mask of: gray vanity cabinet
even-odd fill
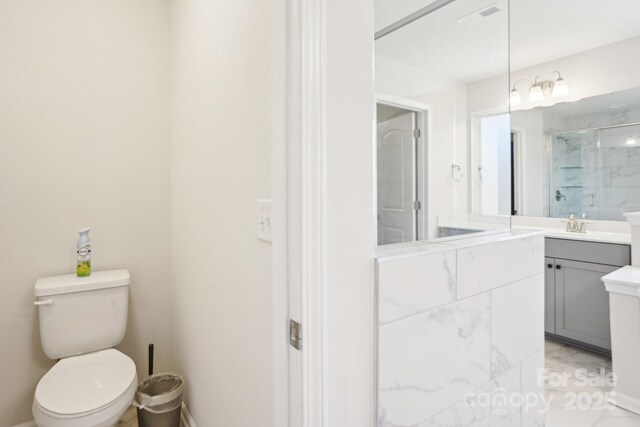
[[[601,280],[602,276],[630,263],[630,245],[622,245],[547,238],[545,250],[546,255],[545,262],[545,331],[554,336],[601,349],[610,350],[609,296]]]
[[[568,338],[610,350],[611,346],[609,315],[609,301],[608,294],[601,279],[605,275],[616,270],[620,267],[559,259],[556,259],[555,273],[556,319],[556,334]]]
[[[556,329],[555,326],[555,298],[556,300],[555,291],[555,258],[545,257],[545,332],[555,334]]]

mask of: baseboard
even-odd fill
[[[185,404],[183,403],[182,402],[181,419],[181,427],[196,427],[195,421],[194,421],[189,412]]]
[[[640,399],[618,392],[616,389],[615,392],[610,398],[610,402],[616,406],[636,414],[640,415]]]

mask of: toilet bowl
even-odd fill
[[[87,277],[72,275],[58,276],[40,279],[35,286],[36,305],[39,312],[40,334],[43,350],[50,359],[60,359],[42,378],[37,385],[32,406],[32,413],[38,427],[113,427],[132,403],[137,385],[136,367],[131,358],[113,348],[121,342],[125,334],[127,321],[129,274],[127,270],[114,270],[95,273]]]
[[[137,377],[134,363],[129,357],[114,349],[108,349],[87,354],[62,359],[41,379],[36,389],[33,407],[33,413],[36,423],[40,427],[113,427],[130,405],[137,386]]]

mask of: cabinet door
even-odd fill
[[[555,297],[556,299],[555,290],[555,259],[547,257],[545,259],[545,332],[556,334],[555,319]]]
[[[566,260],[556,258],[555,263],[556,313],[555,319],[556,334],[606,349],[611,349],[609,309],[609,297],[601,278],[605,275],[618,269],[619,267]]]

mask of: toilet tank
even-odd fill
[[[58,359],[114,347],[123,340],[126,330],[128,311],[128,291],[130,276],[127,270],[96,271],[87,277],[78,277],[74,275],[67,275],[42,278],[36,282],[34,292],[36,299],[35,304],[38,308],[41,344],[46,355],[51,359]]]

